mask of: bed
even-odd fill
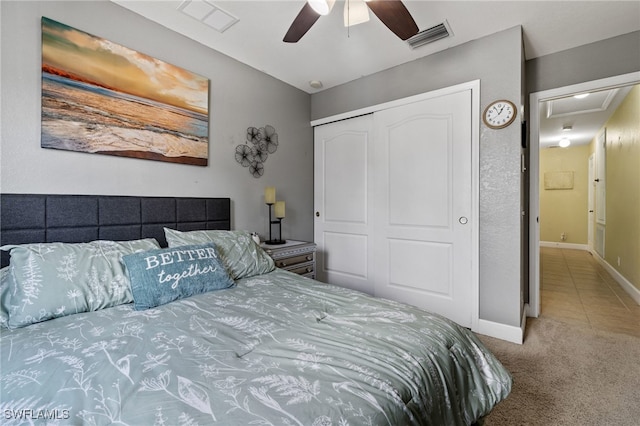
[[[274,267],[272,259],[252,241],[250,233],[231,229],[231,200],[224,198],[188,198],[1,194],[2,251],[1,292],[2,309],[0,399],[2,424],[243,425],[353,426],[358,425],[470,425],[478,422],[511,392],[512,376],[471,332],[439,316],[414,307],[319,282]]]

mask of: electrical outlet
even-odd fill
[[[621,259],[619,255],[617,258],[617,266],[620,266],[621,264]]]
[[[561,240],[564,241],[566,240],[566,234],[564,231],[561,235]]]

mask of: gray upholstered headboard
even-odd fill
[[[167,247],[163,229],[165,227],[186,231],[200,229],[230,230],[230,198],[158,197],[81,195],[4,194],[0,194],[0,245],[42,242],[87,242],[100,239],[120,241],[144,238],[156,238],[161,246]],[[9,262],[8,253],[2,251],[1,266],[6,266]]]

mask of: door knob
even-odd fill
[[[463,224],[467,224],[468,220],[466,217],[463,216],[459,218],[459,223],[465,225]]]

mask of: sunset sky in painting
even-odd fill
[[[88,80],[113,89],[145,98],[206,114],[208,107],[208,79],[186,70],[104,39],[93,36],[52,20],[42,17],[42,63],[70,72]]]

